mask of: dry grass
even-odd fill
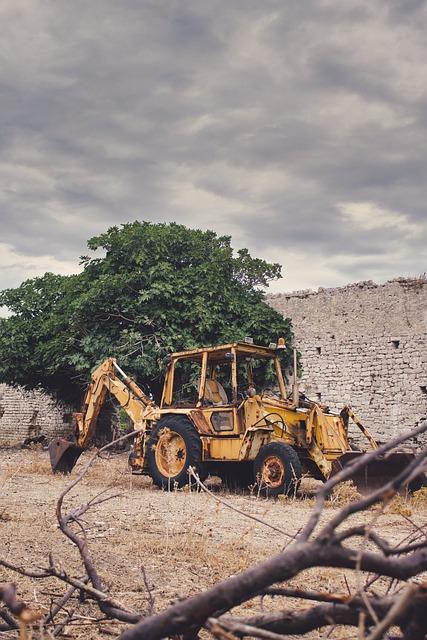
[[[101,483],[107,488],[116,488],[129,489],[146,485],[151,485],[151,481],[147,478],[133,475],[127,465],[127,458],[121,455],[119,464],[114,463],[116,456],[100,459],[92,466],[84,477],[83,484],[90,485]],[[44,452],[37,444],[35,448],[22,450],[25,457],[25,462],[20,466],[19,473],[26,475],[47,476],[52,477],[52,472],[49,459]],[[73,472],[73,476],[80,470],[83,464],[81,459]],[[9,472],[9,477],[16,475],[17,471]],[[2,477],[0,477],[0,489],[2,485]],[[88,458],[84,459],[85,464]]]
[[[151,480],[147,477],[132,474],[127,462],[128,453],[118,455],[108,456],[98,459],[88,471],[83,480],[83,485],[103,484],[105,488],[111,488],[127,490],[142,488],[148,488],[152,486]],[[81,466],[87,462],[86,458],[84,462],[80,458],[76,471],[80,470]]]
[[[186,490],[165,493],[153,488],[150,478],[131,475],[127,465],[127,453],[97,460],[84,479],[66,499],[65,509],[74,508],[107,488],[121,496],[104,503],[90,513],[85,522],[90,549],[100,573],[115,597],[142,611],[148,606],[141,571],[143,565],[159,611],[178,598],[195,593],[280,551],[289,539],[244,517],[242,513],[251,513],[294,536],[308,519],[318,483],[304,479],[302,497],[293,498],[265,499],[254,494],[228,492],[221,486],[211,487],[214,491],[241,512],[236,513],[217,503],[209,495]],[[7,550],[8,557],[24,561],[30,566],[45,566],[48,552],[53,550],[56,560],[75,575],[80,575],[81,567],[76,549],[58,532],[54,512],[57,497],[71,479],[60,475],[51,475],[47,451],[0,452],[2,506],[0,510],[0,546]],[[347,593],[346,579],[352,590],[358,587],[355,575],[348,571],[316,568],[305,572],[292,580],[293,586]],[[389,511],[381,516],[381,533],[396,544],[408,534],[408,522],[398,513]],[[48,606],[49,599],[45,592],[58,590],[57,584],[33,583],[30,579],[19,578],[20,594],[32,601],[36,595],[41,604]],[[337,488],[328,505],[331,510],[358,498],[354,485],[347,483]],[[412,497],[415,522],[422,527],[427,508],[427,490],[421,490]],[[69,637],[78,640],[109,638],[95,627],[90,629],[68,628]],[[259,598],[243,605],[248,616],[259,612]],[[81,457],[71,477],[75,478],[78,472],[91,456],[89,451]],[[0,581],[16,580],[16,576],[9,572],[0,570]],[[268,610],[278,607],[278,600],[265,599],[263,606]],[[359,515],[354,522],[364,522],[372,517],[372,513]],[[99,612],[88,603],[84,611],[95,616]],[[322,517],[323,523],[331,514],[329,509]],[[341,632],[337,629],[330,638],[338,638]],[[290,606],[301,606],[301,602],[291,601]],[[110,625],[119,635],[118,626]],[[2,508],[5,518],[1,519]]]
[[[20,472],[25,474],[32,475],[52,475],[52,472],[50,464],[48,460],[33,456],[30,460],[23,465]],[[31,455],[29,453],[29,458]]]
[[[404,516],[410,517],[412,514],[412,509],[410,505],[411,499],[404,496],[397,494],[392,499],[386,506],[385,511],[386,513],[397,514]]]
[[[3,490],[6,486],[14,477],[17,473],[17,471],[12,469],[8,469],[0,474],[0,490]]]
[[[7,450],[20,449],[21,447],[22,441],[20,440],[0,440],[0,451],[3,450]]]
[[[427,487],[423,487],[412,494],[411,499],[411,503],[414,509],[424,510],[427,509]]]
[[[350,503],[358,501],[362,497],[354,483],[350,480],[338,484],[333,490],[331,494],[325,504],[326,507],[340,508]]]
[[[416,512],[422,512],[427,510],[427,487],[424,487],[411,494],[400,495],[400,494],[395,495],[385,509],[389,513],[410,517]]]

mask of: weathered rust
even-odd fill
[[[280,487],[284,480],[285,474],[285,468],[283,462],[280,457],[275,455],[271,455],[265,459],[262,472],[262,476],[261,480],[263,484],[269,487],[274,488]]]
[[[51,467],[53,471],[66,474],[70,473],[74,467],[83,450],[84,449],[75,443],[65,439],[58,438],[51,441],[49,448]]]
[[[195,409],[190,411],[188,415],[192,421],[195,425],[200,434],[212,435],[212,429],[207,421],[205,416],[203,412],[199,410]]]
[[[375,460],[374,462],[365,466],[360,473],[354,474],[351,478],[359,490],[363,492],[382,486],[387,482],[401,473],[413,460],[416,454],[412,451],[394,451],[387,455]],[[346,453],[332,463],[332,471],[331,475],[338,473],[342,468],[347,467],[365,453],[361,451],[352,451]],[[425,480],[425,473],[420,473],[417,477],[412,480],[408,488],[413,491],[422,487]]]
[[[239,461],[249,461],[254,460],[263,446],[271,441],[275,431],[270,427],[260,427],[253,429],[248,429],[244,436],[242,443],[240,447],[239,456]]]

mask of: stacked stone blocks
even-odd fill
[[[308,396],[328,404],[335,410],[349,402],[369,429],[381,440],[385,440],[402,431],[413,427],[427,416],[427,282],[425,277],[415,278],[400,278],[378,286],[371,281],[352,284],[345,287],[296,292],[269,296],[270,304],[292,320],[297,348],[301,354],[302,368],[302,388]]]
[[[13,443],[24,440],[29,437],[44,435],[49,438],[66,434],[70,432],[72,419],[71,410],[59,404],[50,396],[42,391],[27,391],[21,388],[15,388],[0,383],[0,441]]]

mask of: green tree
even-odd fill
[[[193,230],[177,224],[155,224],[148,222],[134,222],[110,229],[105,233],[87,241],[92,254],[82,258],[83,271],[77,275],[61,276],[48,273],[42,277],[28,280],[15,289],[7,289],[0,293],[0,303],[10,310],[11,316],[0,321],[0,381],[33,387],[40,386],[56,394],[60,399],[76,401],[81,395],[82,383],[87,380],[91,369],[108,355],[113,355],[138,381],[159,388],[163,370],[163,358],[168,352],[242,339],[246,335],[253,337],[255,343],[266,344],[282,335],[290,343],[292,338],[290,322],[266,304],[264,290],[270,281],[281,277],[281,266],[251,257],[245,248],[233,253],[230,236],[219,236],[211,231]]]

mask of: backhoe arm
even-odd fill
[[[82,412],[73,414],[76,422],[75,442],[62,439],[55,439],[49,446],[52,470],[70,473],[82,451],[88,447],[92,441],[95,434],[97,421],[100,411],[108,393],[112,394],[129,416],[137,429],[145,430],[147,422],[158,419],[158,407],[140,388],[132,379],[125,374],[117,364],[114,358],[108,358],[91,374],[91,380],[85,395]],[[117,373],[121,375],[122,379],[118,378]],[[140,451],[142,446],[140,441],[139,447]]]
[[[340,414],[346,425],[348,425],[348,419],[351,418],[351,419],[361,431],[364,436],[368,441],[372,449],[377,449],[379,445],[368,429],[363,425],[360,419],[352,410],[347,404],[342,410]]]
[[[89,445],[95,434],[97,419],[108,392],[112,394],[130,417],[136,428],[141,427],[143,422],[151,412],[155,412],[156,405],[138,386],[135,382],[122,371],[113,358],[108,358],[92,373],[91,380],[85,396],[82,412],[74,414],[77,430],[77,444],[84,449]],[[122,374],[123,380],[117,377],[116,372]]]

